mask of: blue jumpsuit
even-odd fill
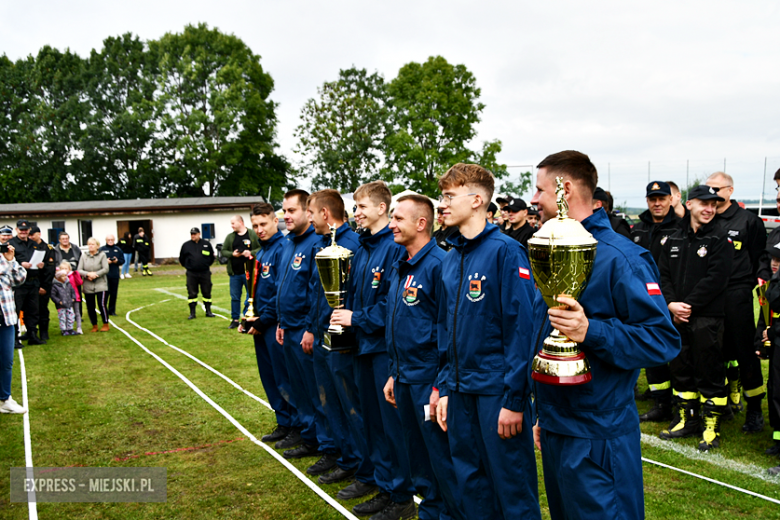
[[[523,246],[500,232],[497,226],[488,223],[484,230],[471,240],[458,234],[447,240],[455,246],[445,257],[442,267],[443,304],[439,308],[447,331],[439,336],[440,348],[447,351],[447,362],[440,372],[438,386],[441,396],[448,396],[447,419],[450,449],[465,517],[470,520],[491,519],[541,518],[538,497],[537,472],[533,445],[530,400],[530,365],[533,357],[532,308],[534,287],[527,255]],[[502,408],[523,413],[522,433],[503,441],[498,434],[498,419]]]
[[[598,241],[597,252],[590,280],[579,300],[589,320],[587,335],[581,347],[591,363],[592,380],[582,386],[554,386],[537,383],[535,389],[541,438],[545,485],[552,519],[644,518],[644,511],[639,422],[633,392],[640,368],[657,366],[671,361],[680,352],[680,338],[670,319],[666,303],[658,288],[659,274],[650,253],[614,232],[604,211],[600,209],[581,223]],[[536,328],[535,347],[539,351],[543,340],[552,330],[541,294],[537,294],[534,306]]]

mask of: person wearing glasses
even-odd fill
[[[772,257],[766,250],[759,259],[759,262],[757,275],[759,284],[769,280],[772,276],[771,261]],[[780,243],[780,227],[775,227],[767,237],[767,246],[771,248]],[[776,202],[778,212],[780,212],[780,168],[774,175],[774,179],[777,185],[776,186],[777,195]],[[778,436],[778,441],[780,441],[780,436]]]
[[[723,341],[724,362],[728,363],[727,374],[731,406],[727,412],[740,412],[743,408],[741,401],[743,392],[747,403],[747,409],[743,431],[749,433],[762,431],[764,424],[760,403],[765,395],[760,361],[755,355],[752,339],[755,332],[752,289],[759,281],[757,275],[758,263],[766,244],[766,235],[763,223],[758,216],[742,208],[731,198],[734,192],[733,177],[723,172],[715,172],[706,180],[706,185],[712,187],[723,200],[718,203],[715,224],[725,232],[734,249],[732,268],[726,295],[729,310],[726,314]]]

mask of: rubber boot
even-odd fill
[[[49,322],[47,319],[46,321],[42,321],[39,323],[40,335],[40,339],[45,340],[49,340]]]
[[[699,444],[699,450],[705,452],[715,448],[719,447],[720,433],[720,419],[723,413],[725,406],[719,406],[715,404],[714,400],[708,399],[703,404],[703,413],[704,429],[702,433],[702,439]],[[723,398],[724,402],[727,399]]]
[[[195,319],[196,317],[196,308],[197,304],[196,302],[193,302],[189,303],[190,314],[188,318],[190,320]]]
[[[742,431],[746,433],[756,433],[762,431],[764,427],[764,420],[761,406],[763,397],[767,394],[763,393],[750,397],[746,397],[747,407],[744,425],[742,427]]]
[[[729,387],[729,405],[733,414],[741,412],[744,408],[742,401],[742,385],[739,376],[739,367],[737,361],[730,361],[727,370],[727,375]]]
[[[39,338],[35,329],[30,329],[28,332],[28,345],[43,345],[48,343],[44,340]]]
[[[677,411],[677,417],[673,417],[672,422],[667,430],[662,431],[658,436],[662,439],[670,439],[690,437],[699,435],[701,431],[701,422],[699,417],[700,405],[698,397],[689,399],[681,399]]]
[[[153,276],[153,274],[149,268],[148,265],[145,265],[143,269],[144,269],[144,274],[147,276]]]
[[[205,310],[205,316],[209,318],[213,317],[217,317],[216,316],[211,310],[211,306],[212,304],[208,302],[207,302],[205,304],[204,302]]]
[[[657,391],[652,393],[655,404],[653,408],[646,413],[639,416],[640,422],[651,422],[670,421],[672,418],[672,397],[670,391]]]

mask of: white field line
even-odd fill
[[[357,520],[359,519],[321,489],[289,462],[272,449],[260,441],[233,417],[204,393],[192,382],[156,354],[151,351],[127,332],[118,326],[111,320],[112,325],[178,377],[203,399],[230,422],[251,441],[262,448],[282,464],[301,481],[341,514],[345,517],[351,520]],[[128,313],[127,319],[129,320],[129,314],[144,307],[140,307]]]
[[[231,385],[270,410],[273,410],[270,404],[242,387],[226,376],[213,368],[196,357],[181,349],[169,343],[164,339],[147,329],[141,326],[130,318],[130,314],[141,308],[127,312],[126,316],[126,320],[137,328],[145,332],[167,346],[188,357],[211,372],[220,377]],[[152,304],[144,307],[149,307],[156,304]],[[171,300],[163,300],[161,303]]]
[[[164,288],[157,288],[153,290],[173,296],[179,299],[187,300],[188,298],[186,296],[175,293],[168,290]],[[229,313],[232,311],[216,306],[212,305],[212,310],[217,310],[221,312],[225,312]],[[217,313],[217,316],[230,321],[231,319]],[[203,306],[204,310],[206,308]]]
[[[31,432],[29,416],[30,416],[30,408],[28,398],[26,368],[22,349],[17,351],[19,355],[21,379],[22,391],[22,406],[29,411],[23,415],[24,444],[25,454],[25,460],[27,479],[34,479],[31,440]],[[28,508],[30,520],[38,520],[36,493],[34,489],[28,492]]]

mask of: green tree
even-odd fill
[[[160,106],[159,137],[164,143],[163,153],[166,166],[166,178],[177,196],[266,194],[269,186],[273,189],[272,196],[279,197],[288,183],[289,163],[275,152],[275,103],[268,99],[273,87],[273,79],[263,70],[258,57],[238,38],[200,24],[196,27],[188,25],[181,34],[168,33],[159,40],[149,42],[150,51],[158,66],[157,85]]]
[[[502,169],[496,162],[496,155],[501,149],[500,141],[485,142],[481,152],[474,152],[466,146],[476,135],[475,126],[485,105],[478,101],[481,91],[476,85],[476,77],[463,65],[451,65],[441,56],[431,57],[424,63],[408,63],[401,68],[397,76],[389,85],[390,103],[393,109],[394,127],[385,140],[387,164],[382,173],[384,178],[391,184],[394,191],[407,188],[432,196],[436,194],[438,177],[452,165],[459,162],[488,162],[482,166],[500,173]]]
[[[528,171],[519,174],[518,183],[510,180],[504,181],[500,188],[496,190],[499,193],[512,196],[514,198],[522,198],[523,195],[531,191],[532,185],[532,173]],[[495,172],[497,178],[508,178],[512,176],[504,170],[503,171]]]
[[[304,105],[301,112],[301,124],[296,128],[295,135],[299,140],[294,151],[302,156],[302,173],[311,179],[314,190],[325,187],[351,193],[360,185],[377,178],[383,155],[382,146],[388,124],[387,89],[383,78],[377,73],[370,74],[364,69],[353,68],[339,71],[339,77],[336,81],[324,83],[318,90],[318,99],[309,99]]]

